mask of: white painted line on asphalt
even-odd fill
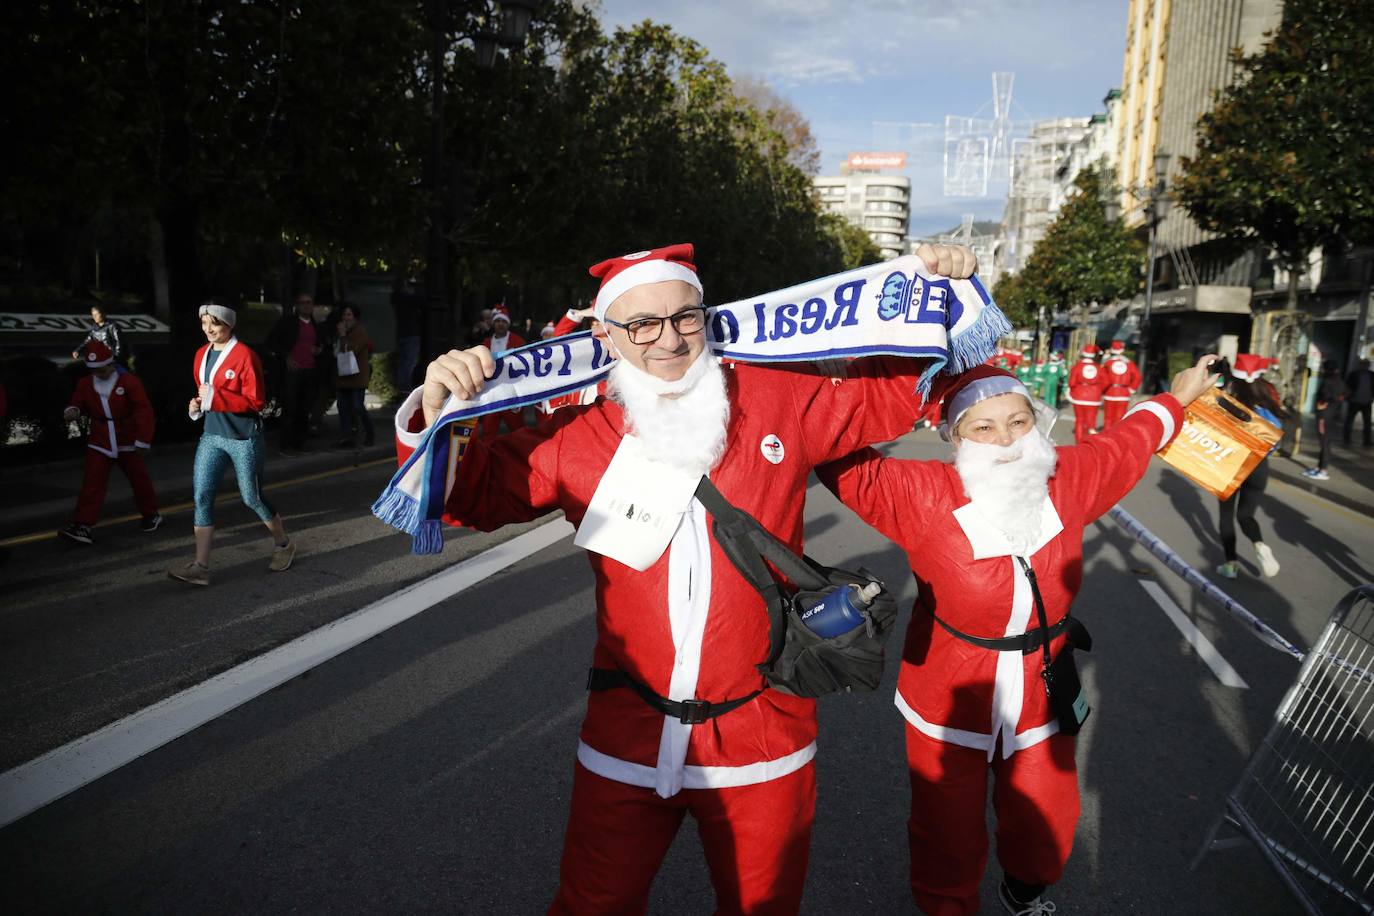
[[[1146,580],[1137,580],[1141,586],[1155,601],[1224,686],[1247,689],[1248,685],[1238,673],[1220,654],[1209,640],[1193,623],[1186,614],[1157,583]]]
[[[0,828],[7,825],[113,771],[344,652],[572,534],[574,526],[560,518],[519,535],[342,618],[109,725],[0,774]]]

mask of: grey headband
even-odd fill
[[[952,435],[962,417],[972,406],[986,399],[1008,393],[1022,394],[1030,402],[1031,396],[1027,388],[1021,381],[1009,376],[996,375],[974,380],[956,392],[942,411],[940,434],[948,441],[952,441]]]
[[[232,309],[226,306],[212,303],[202,304],[199,308],[199,316],[210,315],[225,324],[231,327],[236,326],[236,312]]]

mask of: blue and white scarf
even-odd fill
[[[918,257],[907,256],[709,309],[707,332],[709,348],[720,357],[747,362],[793,362],[885,355],[927,358],[931,362],[918,382],[918,393],[924,398],[936,373],[959,373],[990,358],[1000,337],[1011,327],[977,278],[953,280],[932,275]],[[412,536],[415,554],[436,553],[442,551],[441,518],[458,462],[470,431],[454,422],[536,403],[593,385],[606,375],[615,359],[604,342],[585,331],[497,354],[495,371],[475,400],[449,399],[442,412],[371,508],[377,517]]]

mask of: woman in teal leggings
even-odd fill
[[[205,419],[205,428],[196,452],[193,476],[195,507],[195,559],[190,563],[175,565],[167,571],[170,578],[197,585],[208,585],[213,531],[213,506],[225,471],[232,463],[243,501],[264,523],[273,537],[274,550],[269,569],[277,572],[290,568],[296,545],[288,539],[280,514],[260,495],[263,452],[261,410],[266,399],[262,365],[256,354],[233,335],[236,313],[226,306],[212,303],[200,306],[201,325],[208,342],[197,354],[193,364],[198,394],[188,403],[191,419]]]

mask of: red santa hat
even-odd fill
[[[1101,351],[1094,343],[1089,343],[1082,348],[1081,355],[1082,359],[1095,359]]]
[[[502,304],[492,308],[490,319],[493,322],[500,320],[510,324],[511,320],[510,316]]]
[[[1026,386],[1012,373],[1001,368],[980,364],[948,380],[944,389],[940,394],[937,419],[940,435],[949,442],[952,438],[952,433],[967,410],[983,400],[1003,394],[1014,393],[1021,394],[1031,403],[1031,395]]]
[[[1113,339],[1110,344],[1109,352],[1112,354],[1123,354],[1125,351],[1125,345],[1124,341],[1117,339]]]
[[[603,261],[591,267],[588,273],[602,281],[594,303],[596,319],[604,322],[607,310],[616,299],[634,287],[672,280],[680,280],[689,284],[700,293],[704,292],[694,264],[694,246],[690,243],[681,243],[660,248],[642,251]]]
[[[85,346],[84,357],[84,364],[89,370],[109,365],[114,361],[114,355],[111,349],[100,340],[92,340]]]
[[[1276,359],[1249,353],[1238,353],[1231,366],[1231,376],[1248,382],[1252,382],[1260,378],[1266,369],[1278,362]]]

